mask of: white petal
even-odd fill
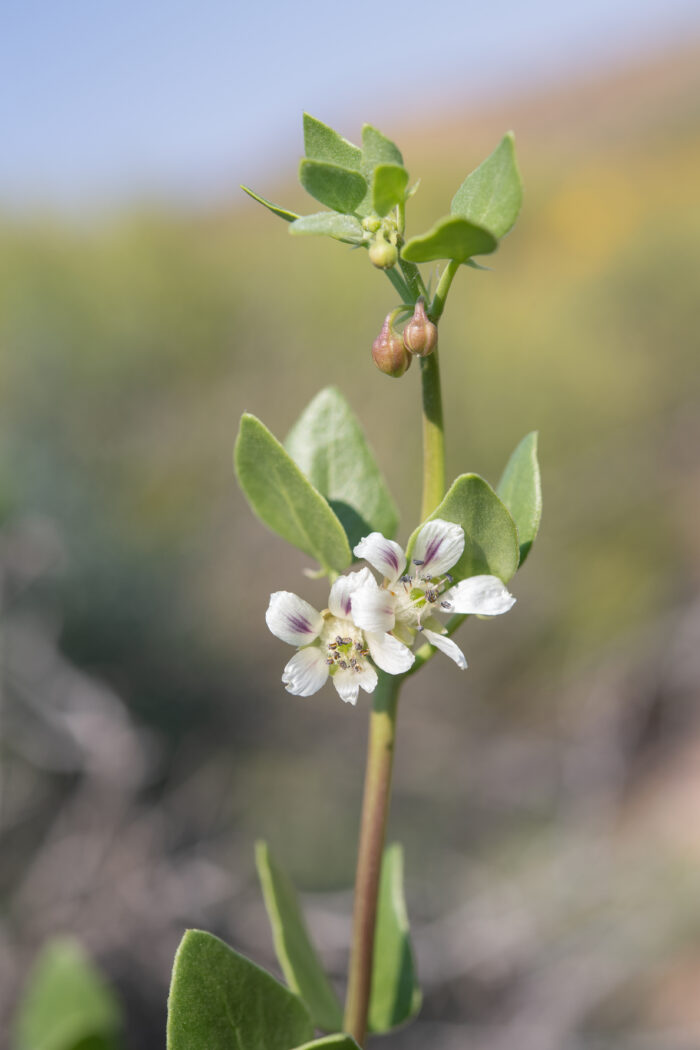
[[[451,603],[451,608],[446,611],[462,614],[475,614],[489,616],[493,616],[505,613],[513,606],[516,600],[510,593],[499,578],[491,575],[477,575],[464,580],[449,590],[444,596],[443,601]]]
[[[342,619],[349,619],[351,615],[351,596],[359,587],[366,586],[378,588],[376,581],[369,569],[365,568],[338,578],[331,587],[328,606],[331,613],[335,616]]]
[[[321,631],[323,620],[322,615],[307,602],[291,592],[282,591],[272,593],[266,615],[266,622],[269,629],[275,636],[292,645],[300,646],[307,645],[315,639]]]
[[[399,674],[408,670],[412,665],[415,659],[414,655],[408,647],[388,633],[365,633],[365,638],[373,660],[378,667],[389,674]]]
[[[385,577],[394,583],[402,574],[406,565],[405,553],[398,543],[385,538],[380,532],[373,532],[360,540],[352,552],[359,558],[363,558]]]
[[[459,525],[438,518],[425,524],[418,535],[413,552],[413,560],[417,567],[418,575],[441,575],[450,569],[461,557],[465,544],[464,529]]]
[[[395,597],[388,591],[377,587],[375,581],[375,587],[369,586],[362,587],[353,593],[351,601],[352,613],[352,619],[355,625],[363,630],[384,633],[390,631],[395,625]]]
[[[422,635],[427,641],[449,657],[462,669],[467,669],[467,662],[463,653],[454,641],[447,637],[427,629],[423,630]]]
[[[360,671],[355,673],[355,679],[363,690],[368,693],[372,693],[376,687],[378,681],[378,677],[374,668],[367,662]]]
[[[353,671],[340,669],[333,675],[332,680],[335,687],[342,700],[347,703],[356,704],[359,693],[360,682],[358,680],[361,676]]]
[[[294,695],[309,696],[316,692],[324,685],[329,673],[329,669],[322,651],[316,645],[300,649],[290,660],[284,668],[282,679],[287,691]]]

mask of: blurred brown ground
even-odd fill
[[[308,399],[329,382],[341,387],[363,420],[403,511],[400,539],[416,524],[420,446],[417,374],[395,384],[372,371],[368,347],[395,297],[363,258],[327,241],[293,241],[275,219],[237,196],[227,211],[185,214],[149,208],[75,228],[48,216],[2,222],[0,245],[0,570],[2,574],[2,810],[0,830],[0,1028],[5,1026],[34,953],[53,932],[75,931],[117,986],[126,1005],[132,1050],[161,1044],[170,964],[184,926],[203,926],[270,967],[275,966],[252,866],[253,839],[266,836],[304,890],[313,929],[335,976],[344,973],[368,704],[346,709],[328,689],[307,702],[286,696],[278,680],[288,650],[265,631],[263,616],[270,590],[286,587],[321,603],[323,588],[299,575],[305,561],[257,525],[233,485],[229,454],[241,410],[255,411],[282,436]],[[475,119],[455,111],[429,133],[392,127],[413,176],[422,176],[410,227],[419,231],[444,210],[457,184],[511,125],[516,131],[526,191],[523,219],[493,261],[493,273],[461,273],[441,331],[451,474],[474,469],[495,482],[510,450],[527,430],[540,429],[545,498],[542,535],[515,588],[519,603],[503,621],[469,623],[461,638],[471,666],[464,675],[439,660],[405,690],[390,835],[405,843],[408,902],[426,999],[415,1026],[384,1040],[385,1047],[487,1050],[694,1050],[700,1043],[700,824],[700,390],[698,362],[700,319],[700,49],[692,46],[616,74],[520,100]],[[302,191],[286,184],[257,188],[291,207],[304,207]]]

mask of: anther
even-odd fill
[[[440,605],[442,609],[448,610],[452,609],[452,603],[449,601],[441,601]]]
[[[337,648],[337,642],[332,642],[334,643],[329,643],[328,646],[329,649],[334,650]]]
[[[454,581],[454,578],[450,573],[446,573],[445,576],[445,580],[449,582],[451,585]]]
[[[333,658],[332,657],[328,657],[326,660],[327,665],[332,666],[334,663],[335,662]]]
[[[413,559],[413,563],[417,566],[421,566],[421,565],[425,564],[424,560]]]
[[[344,639],[340,636],[336,636],[336,643],[337,645],[341,645],[345,644],[345,643]]]
[[[340,668],[344,670],[347,669],[348,665],[346,661],[342,659],[339,663]]]
[[[362,652],[362,644],[359,642],[355,642],[354,649],[358,652]]]

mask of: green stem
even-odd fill
[[[412,296],[410,290],[401,275],[397,272],[395,267],[384,271],[387,277],[401,297],[402,302],[408,304],[413,302]]]
[[[443,498],[445,490],[445,448],[443,415],[438,353],[437,348],[431,355],[420,359],[421,370],[423,423],[423,496],[421,514],[421,520],[425,520],[435,509]]]
[[[442,274],[432,301],[428,310],[428,314],[431,320],[436,323],[443,313],[447,296],[454,277],[458,269],[460,264],[452,260],[448,264]]]
[[[344,1029],[362,1047],[367,1033],[379,883],[390,797],[395,740],[397,705],[402,678],[381,673],[374,695],[369,731],[368,750],[356,875],[352,946],[344,1024]]]
[[[420,272],[418,268],[415,264],[408,262],[401,258],[399,264],[406,283],[411,293],[413,304],[421,295],[427,297],[426,289]]]
[[[393,676],[381,672],[374,695],[369,731],[367,760],[356,873],[352,943],[343,1029],[362,1047],[367,1036],[379,886],[390,800],[399,691],[405,675]],[[423,518],[427,517],[441,501],[445,488],[444,433],[438,357],[436,352],[421,361],[423,405]],[[399,292],[404,284],[414,301],[427,292],[417,266],[401,261],[402,276],[386,272]],[[442,313],[451,282],[457,267],[451,262],[443,274],[430,309],[430,314],[435,321]],[[425,645],[417,653],[416,665],[422,666],[432,654],[432,647]]]

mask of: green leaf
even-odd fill
[[[370,1031],[377,1033],[385,1032],[407,1021],[419,1011],[422,999],[416,977],[403,890],[403,849],[398,843],[385,848],[382,864],[379,894],[377,924],[375,938],[369,1019]]]
[[[285,1050],[313,1039],[314,1031],[308,1012],[297,996],[252,962],[234,951],[218,938],[204,931],[190,930],[185,933],[175,957],[168,1004],[167,1050]]]
[[[114,1050],[121,1045],[121,1011],[114,995],[76,941],[68,938],[56,938],[47,944],[37,960],[21,1000],[15,1020],[15,1050],[75,1050],[84,1044],[95,1050]]]
[[[402,251],[402,257],[408,262],[419,263],[442,259],[450,259],[463,263],[473,255],[486,254],[495,251],[498,245],[496,238],[488,231],[460,217],[448,217],[441,218],[427,233],[411,238],[405,245]]]
[[[522,202],[522,185],[515,155],[514,136],[510,131],[504,137],[498,147],[479,167],[469,174],[453,198],[451,212],[487,229],[501,239],[513,226],[518,216]]]
[[[234,452],[234,464],[240,486],[255,514],[274,532],[318,561],[325,571],[341,572],[351,563],[352,557],[342,524],[323,496],[314,488],[281,445],[260,420],[249,414],[243,414]]]
[[[290,233],[297,235],[327,235],[339,240],[359,244],[363,243],[364,235],[361,223],[357,218],[349,215],[342,215],[335,212],[322,212],[298,218],[290,227]]]
[[[286,874],[272,857],[266,843],[259,841],[256,845],[256,862],[267,912],[271,925],[277,957],[290,989],[298,994],[309,1010],[315,1027],[330,1031],[342,1029],[342,1009],[311,942],[294,887]]]
[[[331,163],[307,159],[303,159],[300,164],[299,173],[299,180],[308,193],[321,203],[341,213],[353,213],[367,192],[367,182],[359,172],[350,170]]]
[[[285,447],[297,465],[329,503],[345,529],[351,549],[369,532],[378,531],[390,538],[394,536],[398,522],[398,511],[357,418],[339,390],[330,386],[321,391],[309,404],[286,438]]]
[[[362,142],[363,170],[372,170],[379,164],[386,163],[403,166],[403,158],[397,145],[370,124],[364,124],[362,131]]]
[[[405,168],[399,165],[381,163],[374,170],[374,177],[372,185],[373,203],[374,210],[378,216],[385,216],[391,209],[405,201],[409,175]]]
[[[336,1033],[338,1034],[329,1035],[305,1044],[303,1046],[295,1048],[295,1050],[360,1050],[359,1046],[351,1036],[343,1033]]]
[[[303,119],[305,153],[307,158],[318,161],[329,162],[340,167],[360,172],[362,165],[362,150],[341,136],[332,128],[305,112]]]
[[[440,504],[427,520],[438,518],[459,524],[463,527],[465,534],[465,549],[458,563],[450,571],[456,582],[475,575],[486,574],[496,575],[506,583],[516,572],[519,562],[519,544],[516,526],[508,510],[485,480],[474,474],[464,474],[457,478]],[[409,540],[407,555],[409,559],[419,530],[419,525]]]
[[[265,198],[257,194],[245,185],[241,185],[241,189],[245,192],[252,198],[286,221],[292,222],[300,217],[297,214],[274,204]]]
[[[523,564],[537,535],[541,518],[542,506],[541,480],[537,454],[538,436],[537,432],[532,432],[523,438],[511,455],[497,489],[498,495],[510,512],[517,527],[520,545],[520,565]]]

